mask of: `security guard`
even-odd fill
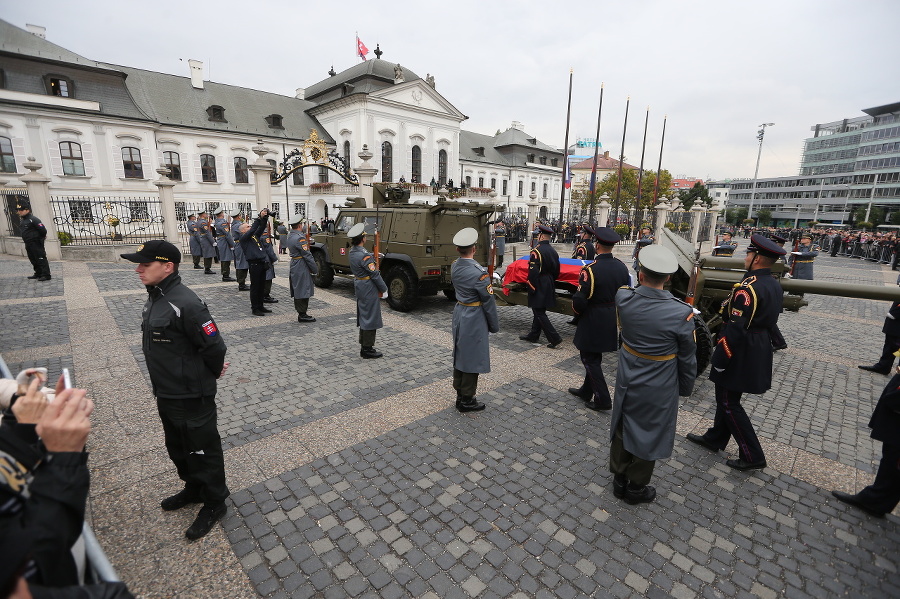
[[[475,228],[464,228],[454,236],[453,242],[461,256],[451,265],[451,278],[457,301],[452,318],[453,352],[453,386],[457,393],[456,408],[461,412],[480,411],[486,406],[475,398],[479,373],[490,373],[489,333],[499,333],[499,320],[491,281],[487,270],[474,259],[478,234]]]
[[[222,278],[222,282],[233,282],[236,280],[230,276],[231,261],[234,259],[234,247],[235,243],[231,236],[229,223],[225,216],[225,207],[221,207],[215,214],[214,229],[214,236],[217,246]]]
[[[382,328],[383,324],[381,315],[380,296],[386,294],[387,288],[376,265],[374,256],[364,248],[366,236],[365,223],[357,223],[347,232],[352,244],[348,257],[350,269],[355,278],[354,285],[357,302],[357,324],[360,329],[359,340],[361,347],[360,356],[365,359],[382,358],[382,353],[374,349],[377,329]]]
[[[614,474],[613,487],[614,495],[630,504],[654,501],[656,491],[649,483],[656,460],[670,457],[673,449],[679,397],[691,395],[696,377],[696,344],[694,336],[693,308],[663,289],[671,274],[678,270],[678,261],[670,249],[652,244],[641,251],[639,277],[640,286],[634,289],[624,287],[616,293],[615,302],[621,328],[622,346],[619,352],[615,392],[615,402],[611,423],[610,471]]]
[[[286,245],[290,255],[290,274],[289,274],[291,293],[298,316],[298,323],[316,322],[316,319],[308,314],[309,298],[314,295],[314,285],[313,276],[318,274],[318,269],[314,258],[310,251],[303,229],[303,217],[299,215],[289,221],[291,230],[287,237]]]
[[[142,348],[163,428],[166,448],[184,485],[183,490],[161,502],[162,510],[176,510],[192,503],[204,503],[185,535],[192,540],[205,536],[226,511],[225,500],[229,494],[225,477],[223,452],[216,421],[216,381],[226,370],[225,356],[227,348],[206,304],[181,282],[177,267],[181,260],[181,251],[168,241],[153,240],[141,245],[135,253],[121,254],[122,258],[137,263],[136,270],[149,295],[142,314]]]
[[[264,289],[269,262],[269,258],[260,239],[265,230],[269,214],[268,209],[262,209],[252,225],[245,222],[240,228],[240,245],[249,267],[251,309],[254,316],[264,316],[272,311],[263,305],[265,294]]]
[[[562,338],[555,329],[546,314],[547,309],[555,307],[556,303],[555,282],[560,272],[560,263],[558,254],[549,241],[553,231],[549,226],[538,224],[536,228],[538,242],[530,253],[529,260],[527,285],[528,289],[528,306],[533,310],[533,319],[530,331],[526,335],[521,335],[518,339],[536,343],[543,331],[549,341],[548,348],[555,348],[562,342]]]
[[[818,255],[818,246],[812,246],[812,240],[809,234],[803,234],[801,237],[801,242],[796,251],[791,252],[790,264],[792,269],[791,274],[792,278],[804,280],[813,280],[813,264],[814,260]]]
[[[769,330],[776,325],[782,309],[783,290],[771,273],[771,267],[786,251],[763,235],[753,234],[744,262],[747,271],[740,283],[735,285],[730,297],[723,306],[724,323],[718,334],[717,344],[711,359],[711,380],[715,383],[716,409],[714,424],[704,435],[688,434],[688,439],[713,451],[723,450],[733,435],[738,446],[739,458],[725,461],[727,465],[738,470],[763,469],[766,465],[765,456],[749,418],[741,404],[742,393],[762,394],[771,387],[773,360],[773,349]]]
[[[592,231],[594,230],[588,225],[583,225],[580,240],[575,247],[572,256],[573,259],[584,260],[593,260],[596,253],[595,251]]]
[[[578,317],[578,324],[573,342],[580,352],[580,357],[586,372],[581,388],[568,388],[569,393],[584,400],[587,407],[593,410],[609,410],[612,406],[611,398],[602,370],[602,353],[616,351],[618,347],[618,334],[615,303],[616,292],[619,288],[630,284],[629,268],[612,254],[614,245],[620,241],[620,236],[609,227],[602,227],[595,230],[585,226],[585,230],[596,237],[596,260],[580,269],[578,288],[573,298],[573,308]]]
[[[193,262],[193,269],[202,269],[200,262],[203,252],[200,244],[197,219],[197,213],[192,213],[188,215],[188,221],[186,225],[186,229],[189,234],[189,247]]]
[[[244,223],[243,217],[240,209],[235,209],[230,213],[232,220],[230,227],[230,232],[233,243],[234,263],[237,283],[238,282],[238,291],[248,291],[249,287],[246,283],[249,266],[245,257],[240,242],[240,228]]]
[[[196,225],[202,256],[204,260],[204,274],[215,274],[211,268],[213,260],[215,256],[215,242],[206,211],[200,211]]]
[[[728,231],[723,233],[723,238],[719,245],[714,248],[712,255],[717,256],[729,257],[733,256],[738,244],[732,240],[732,233]]]
[[[504,260],[506,237],[506,230],[503,221],[499,221],[495,224],[494,231],[494,239],[496,259],[496,269],[502,266]]]
[[[27,255],[35,273],[27,278],[41,281],[51,280],[51,273],[44,245],[47,233],[46,228],[40,220],[31,211],[31,204],[26,200],[20,199],[15,207],[20,220],[19,228],[26,250]]]

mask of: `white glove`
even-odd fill
[[[888,313],[887,312],[886,317],[891,319],[894,320],[896,319],[895,316],[890,313]]]
[[[720,368],[714,367],[712,368],[717,372],[723,372],[724,370],[724,368]]]
[[[387,299],[389,295],[389,293],[387,290],[381,294],[380,297],[382,299]]]
[[[802,255],[802,253],[798,251],[792,251],[791,254],[796,255]]]

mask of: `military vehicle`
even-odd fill
[[[380,270],[389,290],[388,302],[393,309],[403,312],[413,310],[421,296],[435,295],[441,290],[448,298],[455,299],[450,276],[450,266],[459,255],[452,242],[453,237],[461,228],[472,227],[479,231],[476,258],[481,264],[487,264],[490,249],[488,227],[492,215],[502,208],[493,204],[473,201],[457,201],[438,198],[435,204],[410,203],[410,190],[392,183],[374,183],[373,208],[366,208],[361,198],[350,198],[337,215],[333,232],[318,233],[310,247],[320,272],[313,278],[317,287],[330,288],[335,276],[352,278],[349,266],[350,240],[346,233],[355,223],[365,222],[367,235],[365,247],[375,253],[376,236],[375,231],[379,233]]]

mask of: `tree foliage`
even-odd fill
[[[738,207],[734,208],[729,208],[725,210],[725,221],[730,224],[737,225],[742,223],[747,217],[748,211],[748,207]]]
[[[619,210],[628,210],[632,208],[644,209],[653,208],[654,188],[656,184],[656,172],[651,170],[645,170],[641,182],[641,189],[639,203],[635,206],[635,201],[638,196],[638,169],[624,169],[622,175],[622,184],[620,193]],[[605,194],[609,196],[609,203],[614,205],[618,180],[618,173],[610,173],[596,185],[595,196],[595,202],[599,204],[599,198]],[[659,197],[667,194],[671,183],[672,177],[668,171],[663,169],[659,178]],[[577,201],[584,207],[589,207],[591,199],[591,194],[586,188],[576,201],[576,192],[572,194],[573,203]]]
[[[683,209],[688,210],[698,201],[710,205],[710,196],[707,187],[698,181],[694,185],[691,189],[679,190],[678,197],[681,202]]]
[[[757,215],[758,221],[761,226],[766,226],[771,224],[772,220],[772,210],[765,208],[757,210]]]

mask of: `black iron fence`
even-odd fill
[[[1,191],[4,198],[3,205],[4,212],[7,218],[8,228],[8,233],[12,236],[20,236],[19,224],[21,219],[16,211],[17,204],[21,201],[28,201],[29,197],[26,188],[6,188]]]
[[[109,196],[52,196],[50,202],[53,219],[62,245],[109,245],[117,243],[137,244],[152,239],[164,239],[163,219],[160,199],[156,196],[113,197]]]
[[[691,241],[692,228],[693,222],[693,215],[690,211],[676,210],[667,212],[665,227],[677,235],[688,241]]]

